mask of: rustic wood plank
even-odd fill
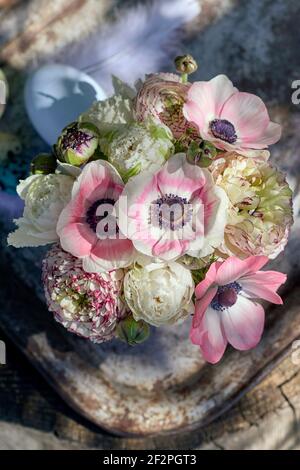
[[[242,398],[240,402],[225,415],[203,430],[204,436],[199,448],[209,448],[213,445],[220,449],[300,449],[300,431],[299,420],[300,404],[299,400],[300,372],[299,364],[295,364],[292,359],[291,354],[287,354],[286,358],[257,386]]]
[[[79,448],[118,449],[189,449],[193,448],[208,449],[254,449],[299,448],[299,417],[300,407],[299,398],[300,376],[300,365],[295,365],[289,355],[256,387],[241,398],[240,402],[210,425],[196,430],[192,433],[183,433],[169,438],[165,436],[143,439],[127,439],[108,436],[77,417],[55,394],[30,366],[21,354],[13,352],[13,346],[0,331],[0,338],[6,341],[8,353],[8,362],[6,367],[0,367],[0,418],[12,424],[8,427],[0,421],[0,448],[46,448],[68,448],[72,446]],[[292,390],[289,394],[289,404],[279,388],[287,386]],[[12,441],[6,436],[7,431],[14,436]],[[30,440],[24,439],[29,435]],[[59,440],[54,440],[55,435]],[[294,407],[292,411],[290,404]]]

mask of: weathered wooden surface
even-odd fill
[[[51,389],[20,353],[14,352],[14,348],[10,341],[0,331],[0,337],[6,340],[8,355],[8,366],[0,368],[0,449],[72,449],[76,448],[119,449],[189,449],[193,448],[208,449],[300,449],[299,415],[300,411],[300,364],[294,364],[290,354],[258,385],[250,391],[230,410],[212,424],[198,429],[191,433],[182,433],[176,436],[156,436],[149,438],[138,439],[113,437],[94,427],[74,413]]]
[[[258,379],[268,366],[278,358],[294,339],[300,337],[298,291],[293,289],[287,297],[284,309],[280,307],[270,311],[268,328],[259,347],[248,353],[230,351],[219,365],[213,367],[203,363],[197,349],[188,343],[188,325],[182,324],[182,331],[174,327],[156,330],[148,342],[133,349],[117,341],[97,346],[67,333],[53,321],[43,304],[37,300],[33,304],[31,299],[34,291],[26,289],[28,262],[20,253],[13,263],[15,270],[14,276],[5,267],[2,271],[2,277],[10,280],[5,300],[8,307],[0,319],[0,324],[70,405],[93,422],[115,433],[143,435],[193,428],[210,420],[228,407],[230,401],[234,400]],[[13,264],[10,255],[15,250],[3,250],[2,255],[7,266]],[[16,273],[20,276],[25,285],[19,284]],[[14,291],[18,291],[18,299],[13,298]]]
[[[0,317],[5,330],[18,344],[71,405],[94,421],[116,432],[150,433],[178,429],[183,443],[187,434],[191,440],[202,433],[184,434],[183,428],[202,425],[219,413],[224,412],[270,371],[289,349],[291,342],[300,335],[298,296],[297,289],[287,295],[286,307],[272,310],[268,317],[268,328],[259,349],[249,353],[228,352],[223,362],[215,367],[203,366],[199,357],[190,352],[188,371],[182,364],[177,377],[172,359],[160,373],[159,384],[153,376],[134,384],[131,371],[127,371],[131,386],[126,385],[122,360],[129,354],[138,361],[140,356],[134,356],[122,347],[114,355],[105,353],[106,347],[95,348],[66,334],[53,322],[43,306],[29,295],[25,288],[23,301],[17,305],[11,300],[9,314]],[[296,55],[297,33],[293,27],[295,17],[300,8],[297,2],[272,1],[225,2],[208,0],[204,2],[204,14],[194,28],[196,38],[189,41],[189,48],[199,59],[201,66],[198,77],[207,78],[214,74],[225,72],[240,85],[258,93],[273,105],[272,112],[285,126],[284,140],[274,150],[274,158],[284,169],[289,170],[296,186],[299,173],[299,139],[295,130],[300,121],[297,108],[290,103],[290,81],[300,73]],[[65,44],[70,40],[68,27],[58,11],[70,3],[76,4],[74,22],[81,9],[96,6],[94,1],[76,2],[51,1],[50,16],[42,9],[32,16],[34,2],[28,2],[28,16],[17,37],[9,37],[9,31],[4,38],[7,44],[1,52],[9,67],[20,71],[52,54],[61,41]],[[14,267],[16,275],[5,269],[5,275],[11,280],[8,287],[19,285],[16,277],[25,277],[29,287],[37,286],[39,263],[32,251],[26,250],[7,264]],[[296,224],[288,252],[274,263],[290,274],[290,283],[287,292],[291,289],[299,273],[299,228]],[[20,106],[22,120],[13,120],[13,126],[23,137],[27,153],[35,148],[37,139],[25,123],[24,114]],[[140,367],[152,372],[153,368],[147,350],[151,344],[146,347]],[[12,74],[14,94],[20,98],[18,87],[22,82],[22,73]],[[104,392],[105,400],[88,393],[88,387]],[[225,447],[224,438],[216,433],[215,441],[219,447]],[[283,33],[285,48],[280,49],[281,36],[276,33],[279,28]],[[165,345],[159,353],[166,351],[171,359],[173,349]],[[48,34],[55,39],[45,49],[45,39]],[[299,371],[294,364],[288,364],[292,375]],[[290,55],[294,49],[295,66],[291,56],[286,59],[286,49]],[[24,7],[17,3],[14,7],[24,12]],[[296,37],[291,38],[287,32],[292,29]],[[13,297],[10,292],[7,299],[7,305]],[[17,116],[13,110],[9,118]],[[7,18],[12,13],[8,10],[5,14]],[[245,419],[242,426],[246,431]],[[36,321],[27,321],[34,317]]]
[[[205,429],[205,443],[199,444],[207,448],[232,449],[300,449],[300,424],[299,420],[300,404],[299,396],[300,384],[299,363],[296,365],[290,350],[285,358],[277,366],[261,383],[241,399],[239,403],[222,418],[216,421],[210,426]]]

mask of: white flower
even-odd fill
[[[163,263],[155,263],[151,262],[143,267],[137,265],[126,274],[124,281],[124,292],[127,303],[133,314],[134,319],[138,321],[141,319],[157,327],[167,324],[171,324],[184,319],[192,313],[194,308],[192,300],[191,301],[194,290],[194,283],[190,271],[176,262]]]
[[[133,122],[133,110],[132,99],[125,97],[120,94],[117,94],[105,100],[96,102],[92,106],[91,108],[80,116],[79,121],[94,124],[98,128],[100,132],[109,132],[116,129],[125,124]]]
[[[127,125],[112,133],[106,137],[100,139],[100,146],[103,153],[107,156],[109,161],[119,172],[124,178],[131,171],[137,170],[133,174],[139,173],[139,171],[148,171],[153,172],[159,169],[170,155],[173,150],[172,135],[170,131],[166,126],[160,125],[156,125],[151,122],[146,125],[138,124]]]
[[[45,245],[57,241],[58,237],[56,231],[57,220],[62,210],[70,200],[71,196],[71,190],[75,179],[70,176],[59,174],[49,174],[47,175],[33,175],[20,182],[17,188],[18,195],[25,201],[23,217],[14,221],[18,227],[15,231],[8,236],[8,244],[17,248],[24,247]]]

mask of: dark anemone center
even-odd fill
[[[232,123],[225,119],[215,119],[210,122],[210,129],[212,133],[215,137],[220,139],[231,144],[235,143],[237,141],[237,137],[236,133],[235,128]]]
[[[187,199],[173,194],[167,194],[153,201],[150,206],[150,223],[157,227],[161,229],[165,229],[174,231],[182,228],[191,220],[192,216],[192,209],[191,205]]]
[[[88,145],[90,141],[91,141],[93,137],[89,134],[79,129],[78,128],[77,124],[74,124],[74,126],[70,127],[63,136],[61,145],[64,150],[71,149],[75,150],[79,150],[82,145]]]
[[[235,304],[237,300],[238,294],[241,290],[241,286],[237,282],[233,282],[223,286],[220,286],[214,298],[211,303],[212,308],[218,311],[222,311],[227,308],[231,307]]]
[[[113,199],[109,198],[103,198],[94,202],[88,209],[86,213],[86,221],[92,230],[96,233],[97,229],[97,226],[99,222],[110,215],[113,209],[115,202]],[[97,215],[98,208],[102,205],[110,205],[111,207],[111,211],[105,210],[103,214],[101,215]],[[108,230],[108,224],[104,226],[104,231],[107,232]],[[116,226],[117,234],[118,232],[118,226]]]

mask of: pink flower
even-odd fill
[[[175,139],[181,138],[190,129],[196,140],[197,136],[197,129],[187,121],[182,112],[183,105],[186,99],[188,90],[191,85],[182,83],[179,75],[168,73],[149,74],[142,85],[136,97],[134,106],[135,116],[138,121],[144,121],[151,118],[158,122],[162,123],[169,127],[172,132]]]
[[[260,298],[276,304],[283,304],[282,299],[276,292],[280,286],[286,281],[286,275],[275,271],[259,271],[269,260],[264,256],[253,256],[244,260],[234,257],[227,258],[223,263],[217,261],[211,265],[204,280],[198,284],[195,290],[196,300],[195,314],[193,320],[190,337],[193,344],[199,345],[204,358],[211,363],[217,363],[223,355],[228,342],[235,348],[239,350],[247,350],[255,347],[260,340],[264,326],[264,308],[255,300]]]
[[[265,105],[260,98],[252,94],[240,92],[235,88],[230,80],[224,75],[219,75],[207,82],[195,82],[189,89],[186,102],[183,108],[183,115],[190,121],[197,125],[202,138],[211,142],[218,148],[222,150],[244,152],[252,156],[253,152],[248,153],[250,149],[263,149],[276,142],[280,139],[281,133],[281,125],[271,122]]]
[[[128,315],[128,309],[122,299],[121,294],[123,283],[124,273],[122,269],[112,271],[105,273],[87,273],[82,267],[82,261],[63,251],[58,245],[54,245],[43,261],[43,281],[46,299],[49,309],[54,315],[55,319],[71,332],[97,343],[111,340],[115,335],[116,328],[120,320]]]
[[[215,185],[209,171],[188,163],[185,154],[178,154],[171,157],[161,169],[154,174],[146,172],[130,179],[126,185],[122,194],[127,202],[127,209],[118,204],[119,214],[119,224],[123,233],[132,240],[136,249],[144,254],[166,260],[172,260],[186,253],[193,256],[202,257],[212,252],[223,240],[226,221],[228,200],[224,191]]]
[[[116,170],[106,161],[99,160],[87,164],[73,186],[71,202],[63,209],[58,221],[57,230],[62,248],[74,256],[83,260],[83,269],[88,272],[101,272],[127,266],[132,262],[134,252],[133,243],[120,234],[114,213],[114,205],[123,190],[124,185]]]

